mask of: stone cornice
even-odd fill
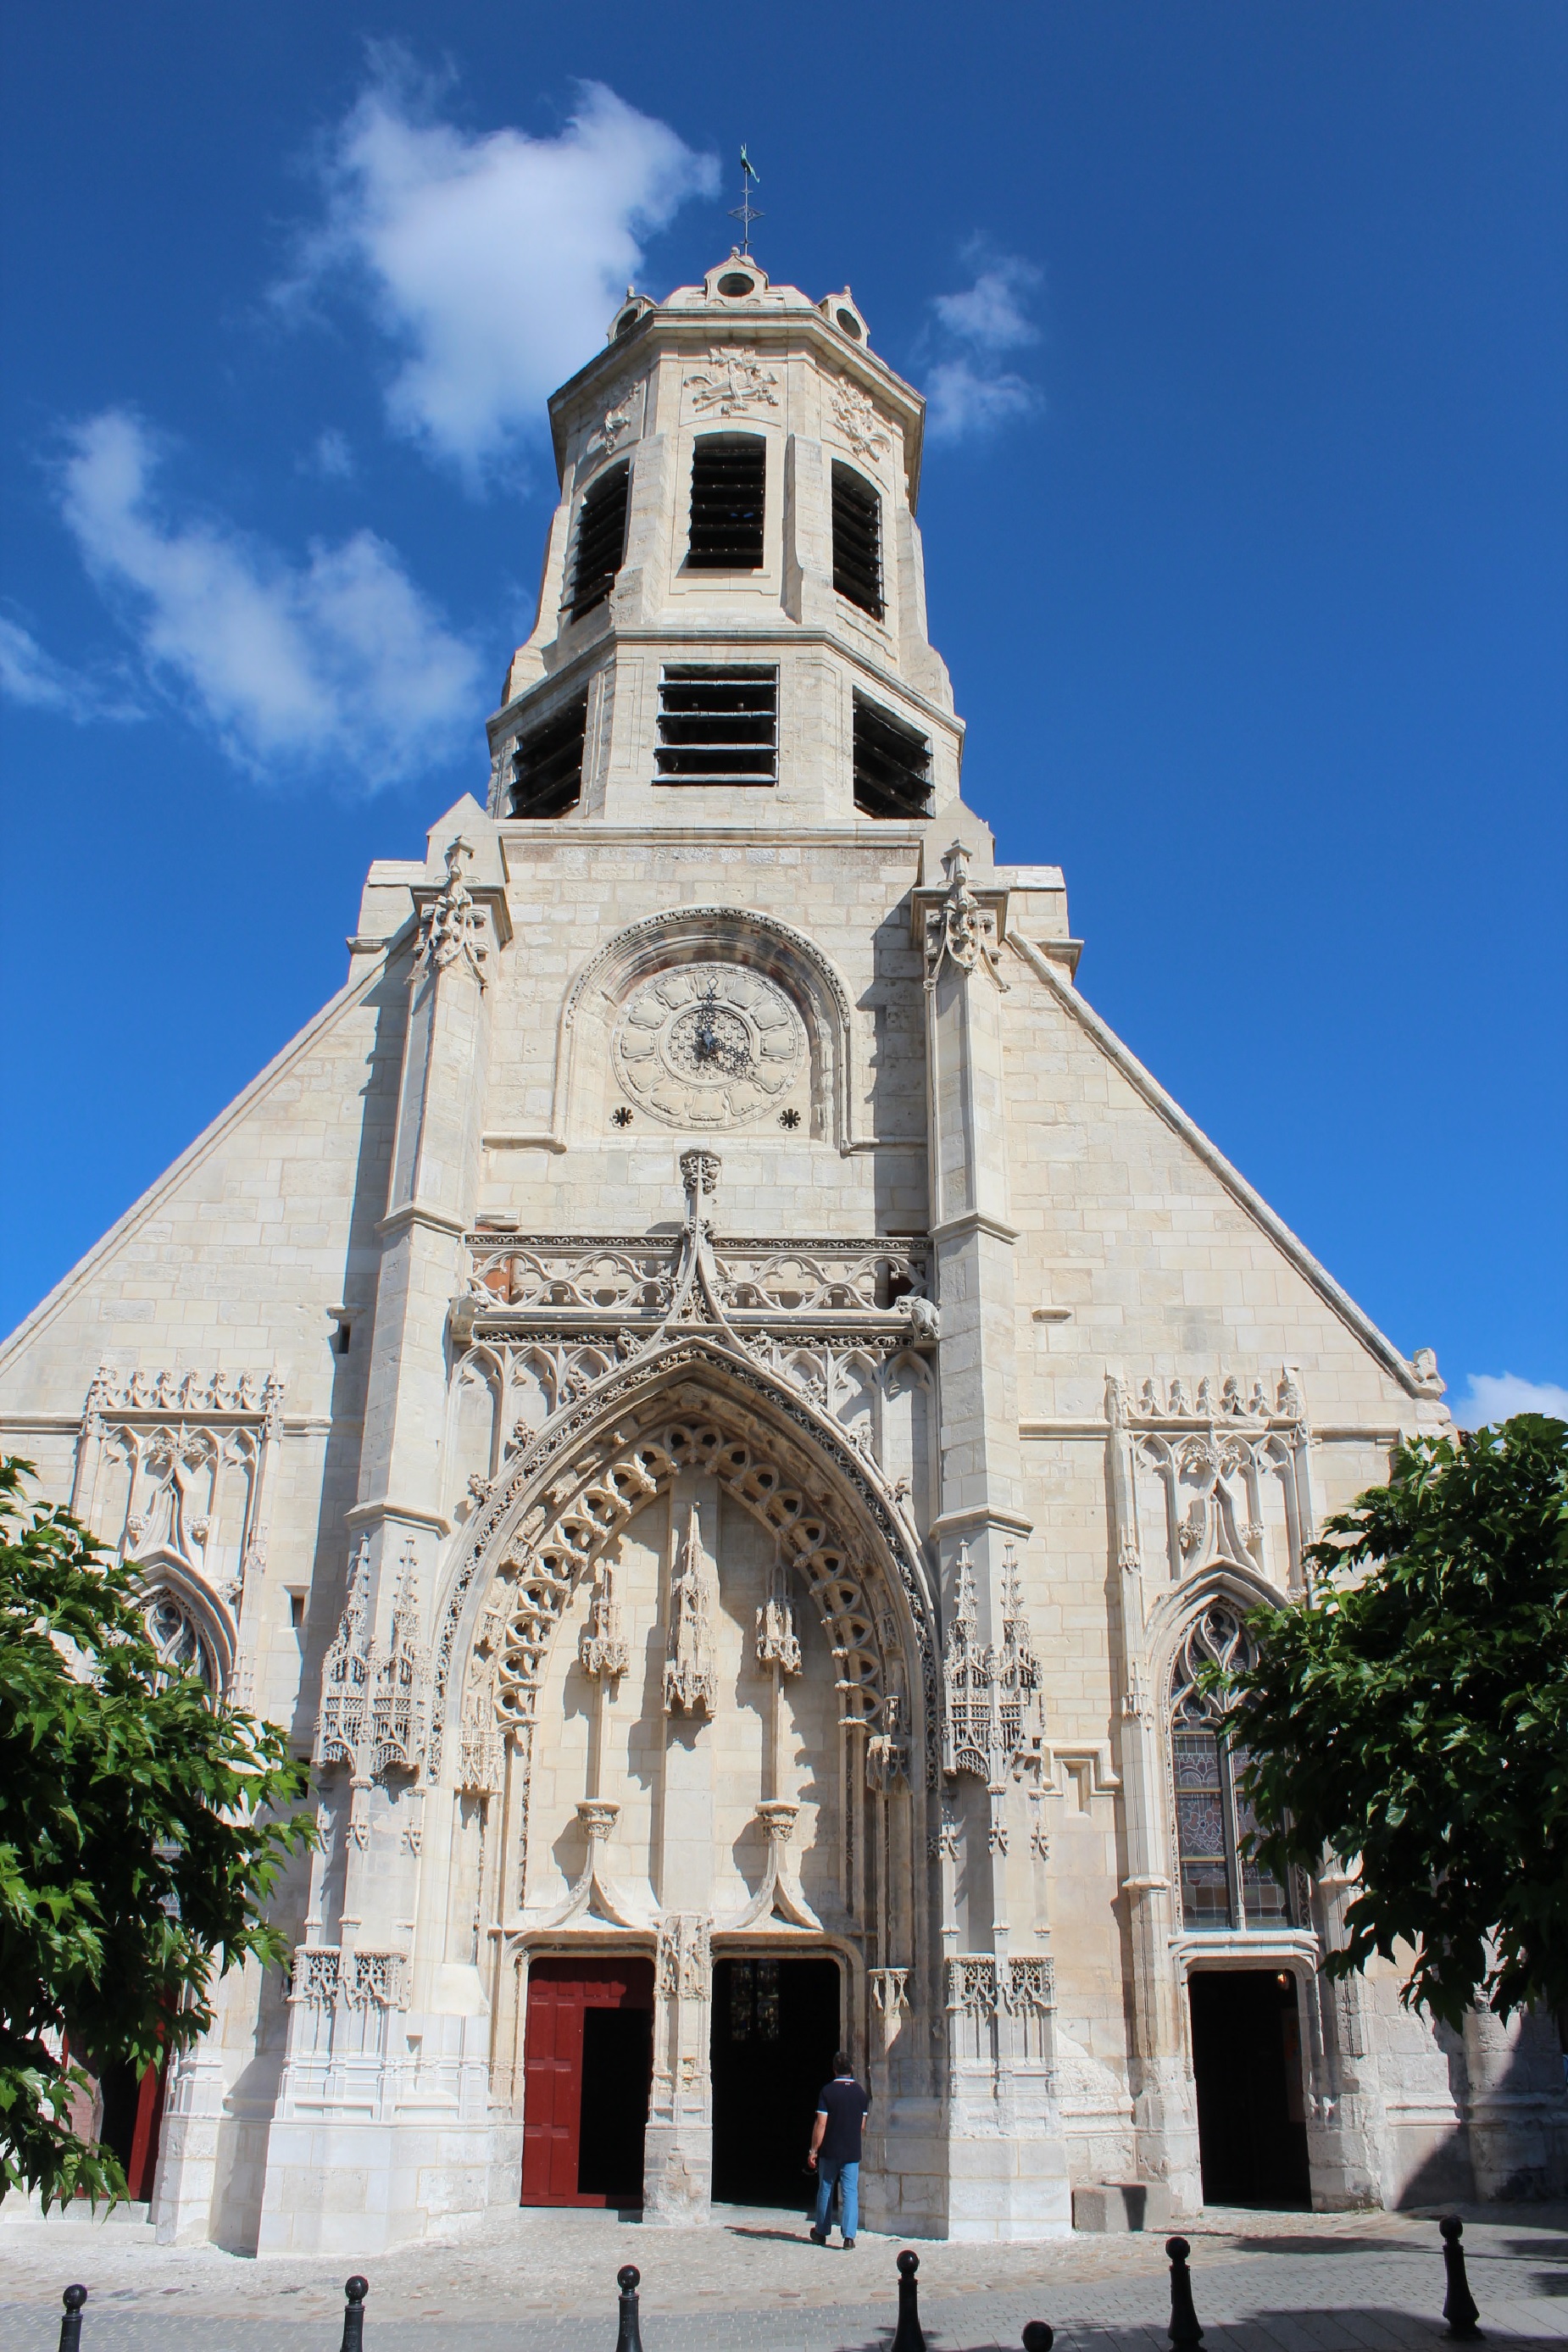
[[[342,1514],[346,1528],[360,1528],[377,1521],[405,1523],[430,1528],[443,1538],[451,1532],[452,1521],[443,1515],[412,1505],[402,1504],[390,1497],[383,1496],[353,1506]]]
[[[930,1228],[930,1240],[936,1244],[965,1237],[974,1233],[983,1233],[1008,1244],[1016,1243],[1021,1238],[1022,1230],[984,1212],[973,1211],[947,1220]]]
[[[923,397],[865,344],[852,343],[803,297],[800,306],[747,309],[708,303],[649,310],[628,334],[609,343],[552,395],[549,404],[558,478],[563,476],[566,448],[573,421],[605,398],[608,385],[619,378],[647,374],[665,351],[689,355],[707,352],[716,344],[794,348],[809,354],[827,372],[856,383],[896,417],[902,436],[907,491],[911,515],[917,511],[926,404]]]
[[[545,700],[552,689],[573,690],[620,646],[668,645],[676,647],[710,646],[721,635],[710,622],[700,624],[611,625],[575,650],[570,658],[513,696],[486,721],[491,750],[515,722],[522,705]],[[829,647],[879,691],[895,687],[900,697],[932,726],[943,729],[962,743],[966,723],[949,707],[931,700],[887,663],[874,663],[856,641],[835,629],[781,621],[775,624],[746,625],[748,646]],[[577,818],[579,826],[605,835],[612,830],[588,818]],[[556,829],[574,822],[569,817],[536,821]],[[497,817],[498,825],[525,821]],[[895,836],[901,828],[889,824],[885,830]],[[649,827],[637,828],[645,836]]]
[[[997,1506],[977,1505],[941,1516],[931,1522],[928,1532],[933,1538],[939,1538],[984,1525],[1004,1528],[1026,1538],[1034,1532],[1036,1521]]]

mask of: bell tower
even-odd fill
[[[503,706],[490,721],[492,816],[501,821],[657,828],[840,826],[864,819],[919,822],[957,797],[962,740],[946,669],[927,637],[922,557],[916,520],[924,403],[870,348],[868,325],[847,288],[816,303],[739,252],[658,305],[632,291],[610,324],[606,348],[555,394],[550,407],[562,494],[549,535],[536,627],[510,665]]]

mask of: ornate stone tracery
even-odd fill
[[[1030,1643],[1029,1625],[1022,1611],[1017,1567],[1012,1546],[1007,1545],[1004,1570],[1004,1636],[1000,1644],[985,1645],[978,1638],[978,1614],[968,1544],[959,1546],[955,1602],[944,1653],[943,1769],[951,1775],[969,1774],[985,1784],[991,1806],[990,1841],[993,1851],[1006,1852],[1005,1794],[1008,1780],[1029,1763],[1037,1774],[1042,1763],[1041,1671]]]
[[[324,1664],[313,1759],[318,1765],[348,1762],[356,1783],[381,1777],[393,1769],[416,1774],[425,1761],[428,1700],[428,1649],[419,1637],[417,1569],[412,1538],[406,1542],[398,1571],[387,1638],[366,1638],[370,1575],[369,1542],[364,1538],[353,1562],[343,1615]]]
[[[282,1438],[284,1382],[276,1371],[119,1369],[103,1363],[89,1384],[82,1423],[71,1508],[140,1572],[150,1633],[167,1661],[195,1670],[216,1696],[250,1698],[251,1652],[241,1655],[240,1627],[247,1586],[264,1574],[272,1465]]]

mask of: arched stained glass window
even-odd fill
[[[1197,1687],[1197,1676],[1205,1664],[1239,1665],[1250,1660],[1251,1647],[1238,1612],[1226,1602],[1215,1601],[1193,1622],[1178,1654],[1173,1672],[1171,1728],[1176,1831],[1184,1926],[1194,1929],[1269,1928],[1291,1924],[1288,1889],[1243,1846],[1258,1827],[1251,1808],[1236,1787],[1247,1762],[1246,1751],[1230,1747],[1216,1730],[1217,1703]]]
[[[215,1698],[220,1694],[220,1678],[212,1649],[194,1612],[178,1595],[167,1587],[159,1587],[147,1596],[143,1607],[144,1623],[165,1671],[194,1673]]]

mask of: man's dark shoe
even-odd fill
[[[854,2250],[857,2242],[855,2237],[847,2237],[843,2240],[844,2250]]]
[[[825,2246],[827,2242],[827,2233],[819,2231],[814,2226],[809,2232],[812,2242],[820,2246]]]

